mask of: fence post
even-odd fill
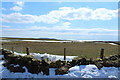
[[[27,46],[26,51],[27,55],[29,55],[29,48]]]
[[[100,54],[100,58],[103,59],[104,57],[104,48],[101,48]]]
[[[14,47],[12,47],[12,53],[14,53]]]
[[[64,60],[66,60],[66,48],[64,48]]]

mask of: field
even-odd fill
[[[105,56],[109,56],[111,55],[118,54],[118,45],[112,45],[107,43],[103,43],[87,42],[61,42],[63,43],[57,42],[38,42],[22,41],[13,41],[9,42],[4,42],[2,43],[2,47],[9,50],[12,50],[12,47],[14,47],[14,51],[24,53],[26,52],[26,47],[29,47],[30,48],[30,52],[33,53],[46,53],[58,55],[63,55],[64,53],[64,48],[66,48],[66,55],[69,56],[76,56],[80,57],[93,58],[99,57],[100,53],[100,49],[103,48],[105,49]]]

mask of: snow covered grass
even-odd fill
[[[0,60],[0,78],[117,78],[118,76],[118,72],[119,72],[120,74],[120,71],[117,70],[119,69],[118,68],[112,67],[104,67],[100,70],[99,71],[95,65],[85,65],[75,66],[69,69],[69,73],[68,74],[60,75],[55,75],[55,68],[50,68],[50,74],[49,76],[43,75],[43,73],[42,72],[38,74],[33,74],[29,73],[26,67],[22,67],[26,70],[25,71],[24,73],[16,73],[10,72],[7,68],[2,65],[2,64],[6,62],[4,60]],[[43,54],[31,53],[33,56],[39,59],[40,59],[40,56],[44,56],[45,58],[45,56],[50,59],[54,61],[54,60],[61,59],[62,61],[62,57],[60,56],[55,55]],[[68,57],[68,60],[72,59],[74,57],[70,58],[72,57]],[[18,54],[23,56],[26,54]],[[4,55],[0,55],[0,58],[4,57],[2,56]],[[14,67],[20,66],[18,65],[14,65]],[[17,54],[19,53],[14,53]]]

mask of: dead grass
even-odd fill
[[[70,43],[53,43],[33,42],[18,41],[14,42],[3,42],[2,44],[4,49],[5,48],[11,50],[12,50],[12,47],[14,47],[15,51],[18,52],[24,52],[25,54],[26,50],[26,47],[29,47],[30,48],[30,52],[41,53],[47,53],[52,54],[63,55],[64,49],[65,47],[66,49],[66,55],[72,56],[76,56],[90,58],[94,58],[99,57],[100,52],[100,48],[104,48],[105,50],[105,56],[114,55],[114,54],[118,54],[118,46],[116,45],[112,45],[105,43],[104,44],[98,43],[82,43],[78,42]]]

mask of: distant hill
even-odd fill
[[[4,40],[52,40],[57,41],[61,41],[63,40],[51,38],[22,38],[10,37],[1,37],[3,41]]]

